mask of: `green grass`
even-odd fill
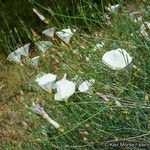
[[[73,37],[70,45],[62,44],[56,37],[53,41],[53,47],[46,52],[45,57],[37,50],[31,54],[31,58],[35,55],[40,55],[41,59],[39,66],[36,68],[27,67],[23,62],[24,66],[8,62],[2,54],[0,65],[0,85],[5,84],[1,90],[0,99],[0,148],[11,150],[38,149],[45,150],[58,149],[62,150],[67,149],[110,149],[114,147],[106,147],[106,142],[123,141],[130,143],[138,142],[143,143],[149,142],[150,136],[150,82],[149,78],[150,70],[149,71],[150,63],[150,44],[139,35],[141,23],[133,23],[126,14],[138,10],[143,17],[143,21],[150,21],[148,16],[143,13],[141,8],[146,8],[150,3],[147,1],[143,2],[139,1],[135,4],[134,2],[124,1],[120,0],[121,8],[117,14],[109,14],[111,25],[106,22],[106,20],[102,21],[101,17],[106,10],[106,7],[99,9],[90,1],[85,1],[84,7],[80,7],[80,11],[72,14],[63,13],[61,9],[57,12],[57,7],[48,25],[43,24],[42,29],[55,26],[58,30],[69,26],[78,29]],[[93,94],[88,94],[80,93],[76,89],[76,93],[68,99],[68,103],[58,102],[53,99],[54,92],[50,94],[41,89],[35,82],[36,75],[43,72],[57,74],[59,80],[67,73],[67,79],[72,80],[76,74],[86,80],[94,78],[96,82],[93,87]],[[106,51],[118,48],[125,48],[133,58],[132,64],[121,70],[115,71],[110,69],[102,62],[101,58]],[[55,129],[39,115],[36,114],[31,110],[32,102],[40,103],[47,113],[64,128],[64,133]],[[11,31],[9,35],[3,33],[1,42],[4,46],[5,50],[10,52],[14,50],[17,44],[24,45],[23,41],[19,34]],[[110,99],[110,101],[106,102],[95,94],[101,92],[107,95],[111,93],[117,98],[123,106],[119,107],[116,105],[114,99]],[[32,42],[32,48],[34,48],[33,36],[30,31],[26,22],[22,22],[22,30],[26,32],[26,41]],[[38,8],[38,10],[48,13],[46,16],[50,16],[49,12],[47,7],[33,1],[31,6]],[[93,52],[92,48],[101,41],[105,41],[105,47],[99,51]],[[92,57],[88,63],[85,58],[89,53]],[[40,34],[41,30],[36,30],[41,39],[47,39]],[[64,55],[61,57],[57,52],[60,52]],[[91,10],[86,9],[91,4]],[[139,147],[134,147],[134,149],[142,149]],[[90,16],[93,11],[94,17]],[[59,63],[54,65],[58,59]],[[65,63],[69,67],[64,67]],[[136,69],[132,66],[136,64]],[[134,33],[133,37],[130,33]]]

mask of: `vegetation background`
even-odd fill
[[[149,78],[150,72],[150,43],[141,37],[140,32],[140,28],[144,21],[150,21],[150,12],[149,8],[150,4],[150,0],[104,0],[27,0],[1,0],[0,7],[0,102],[0,149],[16,150],[29,149],[43,149],[47,150],[56,149],[94,149],[111,149],[106,147],[108,142],[118,142],[149,143],[150,135],[150,82]],[[97,80],[93,88],[93,95],[77,93],[68,99],[68,103],[53,101],[53,93],[49,94],[36,85],[35,80],[37,74],[45,72],[56,74],[60,80],[66,72],[69,81],[77,75],[86,80],[93,78]],[[44,57],[34,46],[35,38],[50,40],[42,35],[41,32],[50,27],[54,27],[58,30],[69,27],[78,29],[69,46],[62,43],[56,38],[52,39],[55,46],[49,50]],[[123,70],[115,71],[104,65],[101,59],[104,53],[109,50],[120,47],[126,49],[133,58],[132,64]],[[30,57],[40,55],[41,59],[38,67],[34,68],[19,64],[11,63],[6,59],[8,54],[19,46],[23,45],[28,42],[31,42]],[[40,104],[52,118],[62,125],[64,132],[57,131],[47,122],[38,115],[31,111],[32,102],[36,102]],[[143,19],[142,22],[133,23],[129,18],[130,13],[138,10]],[[31,11],[34,7],[45,16],[49,21],[49,25],[43,22]],[[106,95],[113,94],[113,98],[106,102],[95,94],[100,91]],[[117,13],[112,13],[107,10],[107,7],[119,3],[121,7]],[[105,47],[95,52],[92,51],[95,45],[102,42],[105,42]],[[114,99],[120,100],[122,107],[117,106]],[[134,149],[140,149],[144,148],[137,145]],[[33,37],[33,29],[37,35],[37,37]],[[85,59],[89,57],[90,62]]]

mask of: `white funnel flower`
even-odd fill
[[[34,8],[33,7],[33,11],[39,18],[41,20],[45,23],[48,24],[48,22],[44,15],[43,15]]]
[[[136,23],[137,22],[142,21],[142,15],[141,17],[138,11],[135,12],[133,12],[129,14],[130,20]]]
[[[34,101],[32,105],[32,110],[37,113],[39,114],[51,124],[54,128],[59,129],[60,127],[59,123],[55,121],[55,120],[50,117],[49,116],[46,111],[45,111],[43,107],[42,108],[39,104],[35,104]]]
[[[20,63],[21,61],[21,56],[16,54],[17,53],[13,52],[9,54],[7,58],[9,61],[14,61],[12,62]]]
[[[41,32],[43,33],[43,34],[49,37],[53,37],[54,35],[54,28],[50,28],[48,29],[47,29]]]
[[[52,42],[48,41],[37,41],[35,44],[39,50],[43,52],[43,53],[46,52],[47,48],[48,49],[52,46]]]
[[[31,59],[32,60],[27,61],[27,64],[31,65],[35,67],[37,67],[39,62],[39,58],[41,57],[37,56]]]
[[[93,51],[96,51],[104,47],[106,45],[104,44],[106,43],[102,42],[97,44],[96,45],[93,49]]]
[[[85,93],[89,92],[89,91],[91,87],[95,82],[95,80],[93,79],[89,80],[87,80],[80,84],[78,90],[81,92],[85,92]]]
[[[148,22],[144,22],[143,26],[142,24],[140,31],[141,30],[140,32],[144,38],[148,41],[150,41],[150,23]],[[148,32],[149,32],[149,33],[148,34]]]
[[[63,29],[63,30],[56,32],[56,35],[63,41],[67,44],[69,44],[70,40],[73,35],[73,32],[77,32],[76,31],[74,28],[72,33],[71,29]]]
[[[22,55],[28,57],[29,53],[29,49],[30,43],[29,43],[25,45],[24,46],[19,48],[13,52],[9,54],[7,58],[9,61],[13,61],[17,63],[20,63],[21,61],[21,57]]]
[[[118,107],[122,107],[122,104],[117,100],[115,100],[115,102]]]
[[[114,5],[107,8],[108,10],[109,11],[113,13],[117,12],[120,6],[119,4],[115,5]]]
[[[27,44],[23,46],[24,47],[18,48],[15,52],[16,54],[21,56],[22,55],[28,57],[29,55],[29,49],[30,43]]]
[[[126,50],[118,48],[119,49],[109,51],[104,54],[102,58],[102,60],[106,65],[115,70],[121,69],[125,67],[129,64],[131,63],[132,59],[132,58],[126,51]]]
[[[56,79],[56,75],[50,74],[47,74],[43,75],[44,76],[38,78],[35,80],[41,88],[42,88],[48,92],[51,92],[52,87]]]
[[[66,77],[65,77],[59,81],[56,82],[54,86],[54,88],[58,89],[57,90],[57,92],[54,96],[54,99],[58,101],[63,101],[67,99],[72,95],[75,93],[75,83],[66,79]]]

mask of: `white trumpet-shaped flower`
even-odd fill
[[[55,32],[57,33],[55,34],[63,41],[67,44],[69,44],[70,41],[72,36],[73,36],[73,33],[77,31],[75,30],[74,28],[72,33],[71,29],[64,29],[60,31]]]
[[[106,45],[104,44],[106,43],[102,42],[97,44],[96,45],[93,49],[93,51],[96,51],[104,47]]]
[[[53,45],[52,42],[48,41],[39,41],[35,42],[35,44],[39,50],[43,52],[43,53],[46,52],[47,48],[48,49]]]
[[[21,55],[18,55],[14,52],[13,52],[9,54],[7,58],[9,61],[14,61],[12,62],[20,63],[21,61]]]
[[[91,61],[92,57],[91,54],[87,54],[89,55],[85,56],[85,60],[88,62]]]
[[[7,58],[9,61],[13,61],[17,63],[20,63],[21,61],[21,57],[22,55],[28,57],[29,53],[29,49],[30,43],[29,43],[25,45],[24,46],[19,48],[13,52],[9,54]]]
[[[37,66],[39,62],[39,58],[41,57],[37,56],[31,59],[31,63],[33,66]]]
[[[115,102],[118,107],[122,107],[122,104],[117,100],[115,100]]]
[[[34,101],[32,105],[32,110],[37,113],[39,114],[51,124],[54,128],[59,129],[60,127],[59,123],[55,121],[55,120],[50,117],[49,116],[46,111],[45,111],[43,107],[42,108],[39,104],[35,104]]]
[[[50,28],[48,29],[47,29],[41,32],[43,33],[43,34],[49,37],[53,37],[54,35],[54,28]]]
[[[48,92],[51,92],[52,88],[53,85],[56,79],[56,75],[50,74],[47,74],[43,75],[44,76],[38,78],[35,80],[41,88],[42,88]]]
[[[54,86],[54,88],[58,89],[57,90],[57,92],[54,96],[54,99],[58,101],[63,101],[67,99],[72,95],[75,93],[75,83],[66,79],[66,77],[65,77],[59,81],[56,82]]]
[[[89,80],[87,80],[80,84],[78,90],[81,92],[87,93],[90,89],[91,87],[95,82],[95,80],[93,79]]]
[[[41,20],[45,23],[48,24],[48,22],[44,15],[43,15],[34,8],[33,7],[33,11],[39,18]]]
[[[136,23],[137,22],[142,21],[142,15],[141,17],[138,11],[135,12],[133,12],[129,14],[130,20]]]
[[[37,67],[39,62],[39,58],[41,57],[37,56],[33,58],[26,63],[35,67]]]
[[[106,65],[115,70],[118,70],[123,68],[127,66],[127,65],[131,63],[132,59],[132,58],[126,51],[126,50],[118,48],[119,49],[109,51],[107,52],[103,55],[102,60]]]
[[[141,27],[140,32],[143,37],[148,41],[150,41],[150,23],[148,22],[144,22],[144,23]],[[148,34],[148,32],[149,32],[149,33]]]
[[[30,43],[27,44],[20,48],[18,48],[15,52],[17,55],[24,56],[28,57],[29,55],[29,49]]]
[[[109,11],[113,13],[117,12],[120,6],[119,4],[115,5],[114,5],[107,8],[108,10]]]

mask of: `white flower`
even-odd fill
[[[48,24],[48,22],[46,18],[34,8],[33,7],[33,11],[39,18],[41,20],[47,24]]]
[[[48,36],[49,37],[53,37],[54,35],[54,28],[51,28],[47,29],[41,32],[44,34]]]
[[[48,41],[39,41],[35,42],[35,44],[39,50],[43,52],[43,53],[47,51],[46,50],[50,48],[52,46],[52,42]]]
[[[150,23],[148,22],[144,22],[144,23],[141,27],[140,32],[144,38],[148,41],[150,41],[150,33],[147,32],[150,32]]]
[[[119,49],[109,51],[104,54],[102,58],[102,61],[111,68],[115,70],[121,69],[125,67],[129,64],[131,63],[132,59],[132,58],[126,51],[126,50],[118,48]]]
[[[91,54],[87,54],[89,55],[85,56],[85,59],[88,63],[90,61],[92,57]]]
[[[63,30],[56,32],[56,35],[63,41],[67,44],[69,44],[70,40],[73,35],[73,32],[77,32],[76,31],[74,28],[72,33],[71,29],[63,29]]]
[[[90,61],[90,57],[86,56],[85,59],[88,63]]]
[[[50,117],[49,116],[45,110],[43,109],[44,108],[39,105],[40,104],[35,104],[34,101],[32,105],[32,110],[35,112],[39,114],[45,119],[52,125],[53,125],[54,128],[59,129],[60,127],[59,123],[54,120]]]
[[[21,61],[21,57],[22,55],[28,57],[29,53],[29,49],[30,43],[29,43],[25,45],[24,46],[19,48],[13,52],[9,54],[7,58],[9,61],[13,61],[17,63],[20,63]]]
[[[37,56],[33,58],[26,63],[35,67],[37,67],[39,62],[39,58],[41,57]]]
[[[87,80],[80,84],[78,90],[81,92],[85,92],[85,93],[89,91],[91,87],[95,82],[95,80],[93,79],[89,80]]]
[[[136,23],[137,22],[142,21],[142,16],[140,16],[138,11],[134,12],[133,12],[129,14],[129,16],[131,20],[132,21]]]
[[[56,82],[54,86],[54,88],[58,89],[57,90],[57,92],[54,96],[54,99],[58,101],[63,101],[67,99],[72,95],[75,93],[75,83],[71,81],[67,80],[65,77],[59,81]]]
[[[56,79],[56,75],[50,74],[47,74],[43,75],[44,76],[38,78],[35,80],[41,88],[42,88],[48,92],[51,92],[52,88],[53,85]]]
[[[13,61],[17,63],[20,63],[21,61],[21,56],[16,54],[17,53],[13,52],[9,54],[7,58],[9,61]]]
[[[119,4],[115,5],[114,5],[107,8],[108,10],[109,11],[113,13],[117,12],[120,6]]]
[[[117,100],[115,100],[115,102],[118,107],[122,107],[122,104]]]
[[[29,55],[29,49],[30,43],[27,44],[23,46],[24,47],[18,48],[15,52],[16,54],[21,56],[22,55],[28,57]]]
[[[94,51],[100,50],[99,49],[104,47],[106,45],[104,44],[106,43],[102,42],[97,44],[96,45],[93,50]]]

